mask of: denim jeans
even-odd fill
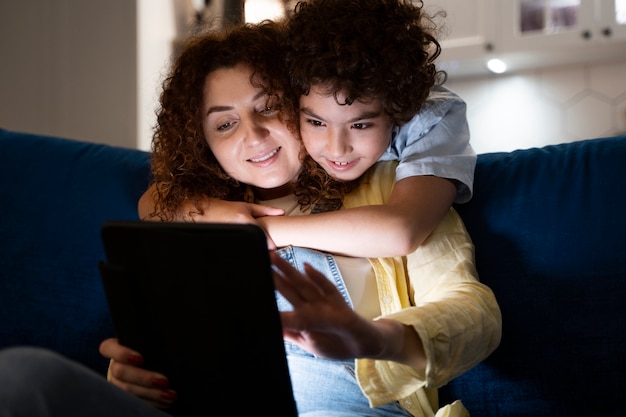
[[[407,411],[397,403],[393,403],[377,408],[370,408],[368,401],[360,389],[355,376],[355,360],[328,360],[316,357],[290,342],[285,341],[285,346],[294,394],[300,417],[309,417],[379,416],[383,417],[402,416],[410,416]],[[348,304],[353,307],[347,289],[336,262],[332,255],[309,249],[294,247],[287,247],[276,251],[283,257],[302,272],[304,263],[308,263],[321,272],[336,285]],[[287,311],[292,308],[290,304],[281,294],[276,293],[277,303],[280,311]]]
[[[112,417],[172,417],[167,414],[149,405],[145,402],[108,382],[103,376],[58,354],[41,348],[17,347],[0,350],[0,417]]]

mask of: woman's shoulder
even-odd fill
[[[375,164],[365,173],[357,188],[345,196],[343,205],[347,208],[368,205],[385,204],[388,200],[395,183],[395,171],[399,161],[382,161]]]

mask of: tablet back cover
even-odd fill
[[[129,221],[112,221],[104,224],[101,233],[107,259],[99,265],[114,325],[121,344],[135,349],[144,356],[145,368],[163,373],[170,381],[170,387],[179,393],[175,406],[168,411],[175,415],[205,416],[217,407],[230,409],[235,415],[266,412],[278,416],[297,416],[285,354],[279,315],[276,304],[271,268],[265,235],[261,228],[250,224],[203,223],[172,223]]]

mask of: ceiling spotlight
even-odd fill
[[[503,73],[507,70],[507,66],[506,65],[502,60],[498,59],[490,59],[487,63],[487,68],[493,73],[499,74]]]

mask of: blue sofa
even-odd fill
[[[461,398],[474,417],[541,416],[626,416],[626,194],[623,187],[626,176],[626,136],[588,140],[506,153],[479,154],[473,201],[457,207],[476,245],[476,262],[481,279],[494,289],[503,313],[503,336],[501,346],[483,363],[441,389],[441,399]],[[97,352],[100,341],[114,334],[97,266],[104,256],[99,233],[102,222],[112,219],[137,219],[136,202],[149,183],[149,154],[141,151],[4,130],[0,131],[0,348],[15,345],[36,345],[51,348],[83,363],[104,375],[107,363]]]

